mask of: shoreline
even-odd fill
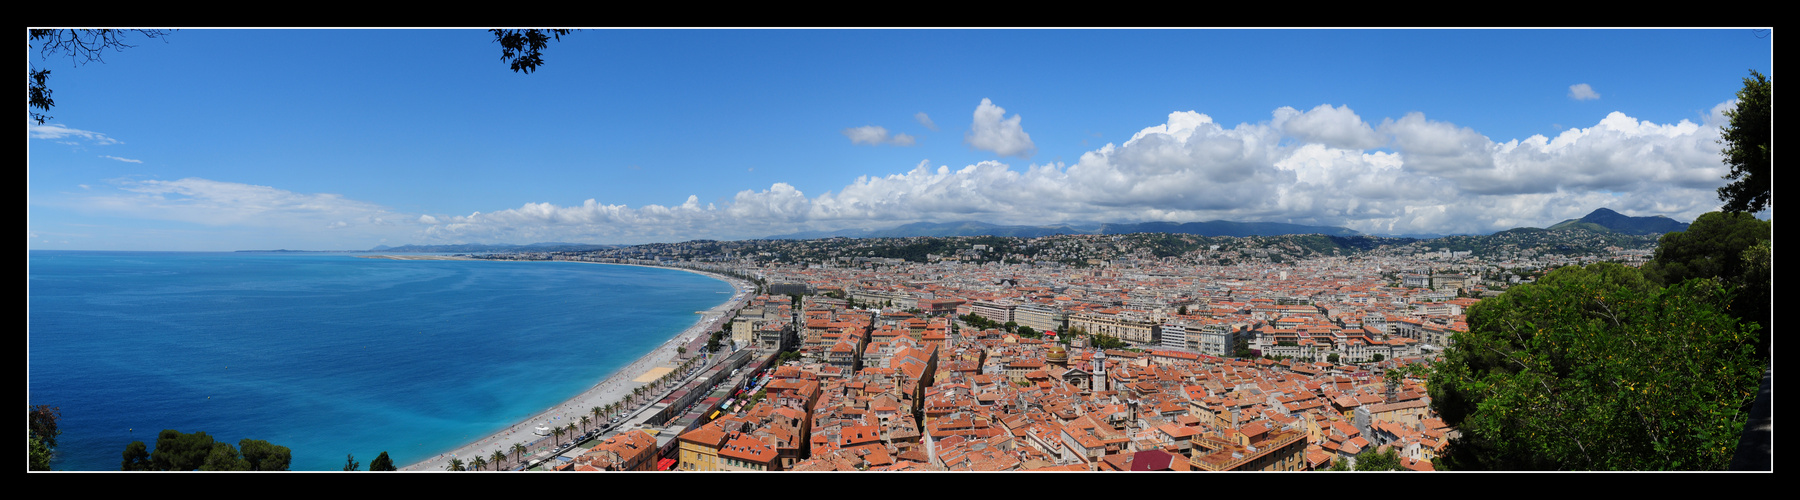
[[[498,431],[444,453],[398,468],[402,471],[445,471],[453,457],[467,462],[474,457],[491,458],[495,451],[503,451],[510,461],[514,455],[513,444],[526,444],[528,455],[552,448],[556,441],[553,436],[539,436],[531,432],[539,425],[565,426],[572,422],[579,422],[582,415],[592,415],[591,409],[626,400],[634,388],[650,384],[634,380],[651,370],[668,365],[676,365],[677,349],[699,335],[708,335],[733,311],[749,300],[754,288],[748,282],[714,273],[681,268],[627,264],[584,262],[590,264],[617,265],[686,271],[722,281],[731,286],[733,295],[725,301],[702,312],[693,324],[677,332],[655,348],[608,375],[591,387],[572,397]]]

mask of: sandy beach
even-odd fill
[[[562,427],[574,422],[581,432],[580,419],[584,414],[592,418],[592,408],[627,400],[634,388],[650,384],[664,373],[678,366],[677,348],[696,337],[718,330],[734,311],[751,298],[754,288],[750,283],[716,274],[685,269],[663,268],[691,272],[722,280],[732,285],[735,294],[725,303],[703,312],[695,324],[673,336],[653,350],[626,366],[619,369],[581,394],[488,436],[443,454],[403,467],[402,471],[442,471],[448,469],[451,458],[460,458],[466,465],[477,455],[491,461],[495,451],[505,452],[507,469],[514,467],[514,444],[527,445],[526,460],[542,451],[554,448],[558,440],[553,436],[538,436],[532,432],[539,425]],[[565,443],[570,439],[566,436],[560,440]]]

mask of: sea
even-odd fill
[[[523,421],[576,395],[693,325],[702,311],[726,302],[734,292],[724,281],[679,270],[569,262],[364,259],[348,253],[28,251],[28,403],[61,409],[53,470],[118,471],[123,450],[134,440],[154,448],[158,431],[204,432],[224,443],[257,438],[292,449],[292,470],[339,471],[351,455],[365,467],[384,450],[399,467],[429,458]]]

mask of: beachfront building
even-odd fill
[[[679,445],[678,469],[685,471],[721,471],[720,452],[730,434],[725,426],[728,421],[713,421],[681,434],[677,438]]]

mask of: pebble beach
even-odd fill
[[[749,283],[716,274],[678,268],[731,283],[735,294],[724,303],[699,314],[700,318],[693,325],[673,336],[650,352],[616,371],[584,392],[495,433],[446,453],[402,467],[402,471],[443,471],[448,469],[452,459],[461,459],[466,466],[477,456],[490,461],[497,450],[505,453],[504,470],[516,467],[514,444],[527,445],[525,457],[528,462],[533,455],[554,448],[558,440],[552,436],[539,436],[532,431],[539,426],[562,427],[575,422],[579,433],[582,429],[580,420],[583,415],[592,417],[592,408],[627,400],[635,388],[649,385],[664,373],[677,368],[683,360],[678,359],[677,348],[720,329],[734,311],[748,301],[754,289]],[[567,443],[569,438],[565,436],[560,441]]]

